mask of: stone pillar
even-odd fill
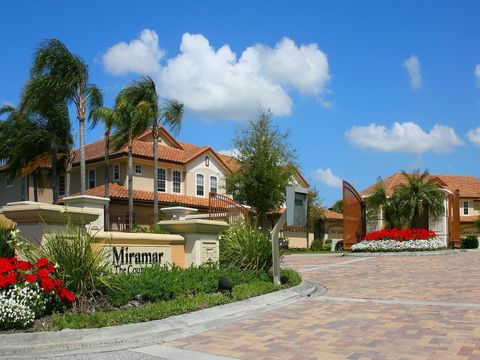
[[[435,231],[440,239],[444,242],[445,246],[448,247],[448,238],[449,234],[448,225],[448,198],[449,192],[445,191],[445,197],[443,202],[444,206],[444,212],[441,217],[435,220],[429,215],[429,230]]]
[[[189,219],[187,220],[170,220],[157,222],[159,225],[168,232],[181,235],[185,240],[185,254],[187,267],[192,265],[197,266],[205,263],[209,261],[217,262],[219,259],[219,236],[222,231],[226,230],[229,226],[227,222],[202,219]]]
[[[68,221],[72,225],[82,226],[96,220],[99,216],[99,212],[94,209],[84,209],[26,201],[20,202],[9,203],[2,208],[3,215],[16,223],[21,235],[34,244],[42,244],[45,239],[45,234],[63,230]]]
[[[73,207],[85,209],[93,209],[99,212],[100,214],[97,220],[87,225],[87,231],[95,231],[104,230],[105,220],[105,205],[110,202],[110,199],[108,198],[86,195],[79,195],[77,196],[64,197],[63,199],[66,205]]]

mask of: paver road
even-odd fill
[[[395,256],[362,258],[333,255],[296,255],[287,257],[284,261],[284,266],[296,268],[302,273],[303,278],[325,286],[326,292],[320,297],[309,299],[248,319],[226,325],[218,329],[165,344],[176,348],[235,358],[256,360],[283,359],[480,359],[480,252],[472,252],[439,256]]]

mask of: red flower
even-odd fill
[[[38,270],[37,274],[41,281],[42,280],[45,278],[49,278],[51,276],[49,276],[50,274],[46,268],[40,268],[42,269]]]
[[[391,229],[386,229],[378,231],[374,231],[369,233],[365,235],[363,239],[368,241],[373,240],[385,240],[389,239],[398,241],[419,240],[424,240],[434,238],[438,235],[433,231],[429,231],[425,229],[409,228],[411,229],[397,229],[393,228]]]
[[[36,262],[36,266],[39,268],[49,265],[49,261],[45,258],[41,258]]]
[[[0,258],[0,274],[9,272],[9,271],[13,270],[13,266],[11,260],[6,258]]]
[[[16,264],[15,268],[19,270],[26,271],[31,270],[32,266],[29,262],[25,261],[20,261]]]
[[[9,272],[5,277],[5,279],[8,285],[12,285],[16,283],[17,281],[17,276],[16,272]]]
[[[59,288],[57,291],[57,293],[61,299],[61,300],[72,303],[75,299],[74,293],[70,291],[65,288]]]
[[[62,287],[62,281],[59,279],[55,281],[54,284],[55,288],[57,289]]]
[[[49,293],[53,291],[54,289],[54,281],[49,277],[41,279],[41,284],[42,288],[45,293]]]
[[[34,283],[37,279],[37,276],[33,274],[30,274],[26,276],[26,281],[30,283]]]

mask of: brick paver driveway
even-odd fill
[[[322,285],[327,289],[323,296],[303,300],[292,305],[266,313],[258,317],[232,323],[215,330],[168,344],[175,347],[244,359],[467,359],[480,359],[480,251],[439,256],[342,257],[337,255],[297,255],[286,257],[284,265],[295,268],[302,273],[303,278]]]

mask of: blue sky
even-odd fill
[[[249,1],[157,2],[153,1],[81,2],[33,1],[17,2],[2,3],[0,74],[0,103],[17,104],[20,91],[28,75],[33,50],[42,39],[58,38],[89,64],[91,80],[104,90],[106,105],[111,105],[118,90],[139,75],[148,74],[155,78],[163,96],[180,98],[188,107],[179,139],[201,145],[212,145],[217,151],[230,149],[235,132],[251,118],[259,104],[273,109],[275,123],[282,129],[291,129],[291,143],[296,148],[300,169],[328,205],[341,197],[338,179],[345,179],[360,189],[370,185],[380,176],[385,177],[396,171],[428,168],[431,172],[480,176],[480,65],[476,76],[476,67],[480,62],[480,25],[478,18],[480,3],[473,1],[328,1],[265,2]],[[87,133],[87,142],[101,137],[102,128]]]

